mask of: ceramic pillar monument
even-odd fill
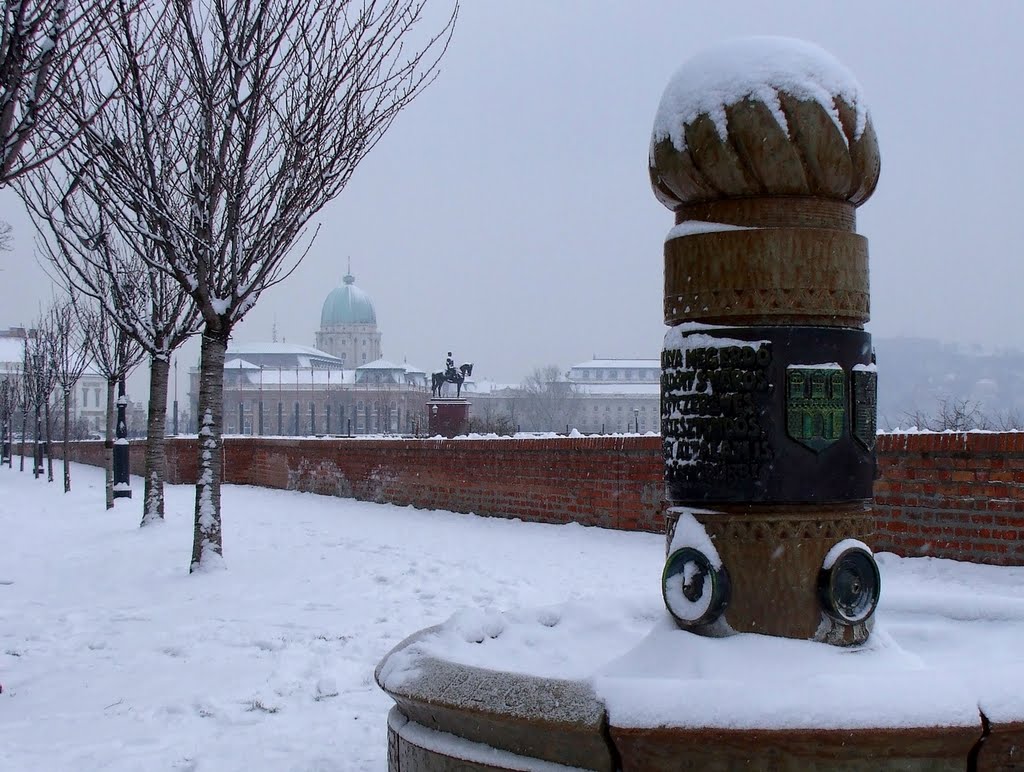
[[[650,177],[655,196],[676,215],[664,247],[664,319],[669,328],[662,353],[662,420],[668,509],[668,555],[662,580],[666,605],[683,628],[714,635],[748,631],[848,645],[866,640],[879,593],[878,567],[863,541],[872,530],[871,503],[875,467],[876,375],[870,335],[863,330],[869,316],[868,241],[856,233],[856,210],[874,190],[881,169],[876,136],[858,84],[844,67],[812,45],[766,39],[722,46],[689,61],[668,84],[656,116],[650,150]],[[744,67],[744,57],[758,57],[758,66]],[[761,46],[776,47],[767,57]]]

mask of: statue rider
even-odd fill
[[[454,363],[452,352],[448,351],[445,363],[445,376],[453,382],[457,379],[457,375]]]

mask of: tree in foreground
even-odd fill
[[[355,169],[400,113],[434,78],[454,27],[457,5],[439,21],[439,32],[422,34],[426,0],[326,0],[319,2],[200,0],[171,0],[125,19],[106,60],[114,81],[125,83],[117,101],[86,129],[74,160],[65,164],[134,251],[185,289],[201,317],[202,333],[198,414],[200,441],[191,572],[222,565],[221,513],[223,369],[225,351],[232,332],[265,290],[286,278],[308,250],[315,234],[305,230],[311,218],[343,190]],[[96,97],[86,94],[82,104],[92,104]]]

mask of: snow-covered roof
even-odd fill
[[[226,361],[224,366],[225,370],[259,370],[260,367],[246,360],[239,358],[234,358]]]
[[[407,374],[421,374],[425,375],[426,371],[414,365],[408,363],[404,363],[404,368]]]
[[[492,394],[503,391],[512,390],[514,391],[519,389],[519,384],[507,384],[495,382],[486,379],[476,380],[469,378],[463,385],[463,390],[469,392],[476,394]]]
[[[398,365],[382,358],[369,363],[367,363],[356,368],[358,370],[381,370],[400,371],[404,372],[408,369],[403,365]]]
[[[226,352],[226,356],[241,356],[257,354],[283,354],[312,356],[333,359],[338,359],[328,353],[313,347],[280,342],[257,342],[255,343],[232,343]]]

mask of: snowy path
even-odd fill
[[[103,509],[102,479],[97,469],[75,465],[71,495],[15,470],[0,469],[0,527],[4,540],[0,589],[0,770],[383,770],[386,765],[385,716],[392,702],[373,682],[373,667],[394,644],[420,628],[443,621],[459,608],[537,606],[573,598],[650,593],[658,603],[662,538],[572,526],[546,526],[230,485],[224,488],[225,573],[190,577],[192,487],[169,487],[167,522],[153,529],[139,530],[140,501],[120,502],[111,513]]]
[[[137,499],[104,511],[101,474],[95,468],[74,466],[72,495],[18,472],[0,468],[0,684],[0,770],[267,770],[385,770],[385,716],[392,702],[373,682],[373,669],[384,654],[407,634],[446,619],[460,609],[532,607],[588,599],[607,611],[609,597],[624,598],[642,613],[659,614],[663,538],[573,526],[546,526],[245,487],[224,487],[224,515],[227,573],[189,577],[193,487],[168,488],[168,522],[147,530],[137,528],[141,505]],[[883,597],[879,623],[889,637],[931,667],[958,666],[969,658],[979,680],[994,682],[1024,675],[1024,571],[882,555]],[[1002,706],[1011,712],[1024,703],[1019,686],[1007,685]]]

